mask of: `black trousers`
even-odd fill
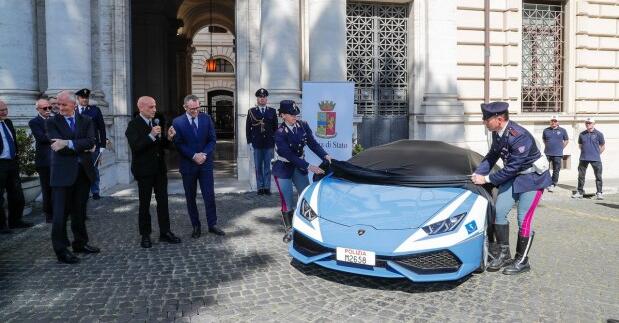
[[[547,158],[549,162],[552,169],[552,179],[553,185],[557,185],[559,179],[559,175],[561,168],[562,160],[562,156],[547,156]]]
[[[75,182],[72,186],[64,187],[52,187],[53,211],[53,219],[51,236],[53,249],[57,254],[67,249],[71,244],[74,249],[83,247],[89,241],[85,223],[85,218],[90,185],[89,179],[81,166],[79,166],[78,176]],[[68,217],[66,211],[67,207],[71,217],[71,230],[75,239],[72,244],[69,241],[66,226]]]
[[[139,225],[139,231],[140,235],[150,235],[152,231],[150,211],[150,204],[153,190],[154,190],[157,207],[157,215],[160,232],[162,234],[169,232],[170,227],[168,201],[167,186],[167,175],[165,171],[162,171],[152,176],[136,177],[138,183],[139,201],[139,215],[138,219]]]
[[[601,193],[603,184],[602,179],[602,171],[603,169],[601,161],[588,161],[580,160],[578,168],[578,186],[577,191],[584,195],[584,186],[586,171],[589,164],[592,166],[596,180],[596,193]]]
[[[4,207],[4,194],[6,191],[8,202],[8,225],[9,227],[20,222],[22,218],[25,201],[17,164],[15,160],[0,159],[0,228],[4,228],[7,227],[7,219]]]
[[[52,200],[50,182],[50,167],[49,166],[45,167],[37,167],[37,172],[39,175],[39,179],[42,191],[43,209],[43,213],[50,215],[53,213],[52,204]]]

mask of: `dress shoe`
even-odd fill
[[[263,189],[258,189],[257,191],[257,195],[263,195],[264,193]]]
[[[9,229],[25,228],[29,228],[33,226],[33,224],[31,223],[22,221],[18,221],[18,222],[11,224],[9,224]]]
[[[226,233],[222,230],[214,226],[210,227],[209,226],[208,232],[212,233],[219,236],[224,236],[225,234]]]
[[[271,195],[272,194],[270,190],[271,189],[264,189],[264,194],[267,195]]]
[[[101,197],[99,193],[93,193],[92,197],[94,201],[95,200],[99,200]]]
[[[192,232],[191,237],[196,239],[200,237],[201,235],[201,227],[197,226],[194,227]]]
[[[152,243],[149,235],[143,235],[141,240],[141,244],[140,244],[142,248],[150,248],[152,247]]]
[[[161,234],[160,237],[160,241],[168,242],[169,243],[173,244],[180,243],[181,241],[181,239],[177,237],[171,232],[166,232],[168,233]]]
[[[89,254],[99,253],[100,251],[100,249],[94,246],[92,246],[87,244],[83,246],[78,248],[74,247],[73,250],[74,252],[79,253],[91,253]]]
[[[64,250],[64,251],[57,253],[57,258],[59,262],[70,264],[75,264],[77,263],[81,260],[68,250]]]
[[[11,232],[13,231],[8,228],[0,228],[0,234],[8,234],[13,233]]]

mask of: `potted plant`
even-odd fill
[[[37,198],[41,191],[40,184],[36,171],[35,162],[35,157],[34,138],[25,128],[17,128],[16,131],[17,157],[21,178],[23,191],[26,204],[33,202]]]

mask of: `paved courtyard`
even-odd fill
[[[276,196],[263,198],[251,193],[217,195],[220,224],[227,234],[224,238],[207,234],[197,240],[189,238],[191,229],[182,195],[169,196],[173,231],[183,239],[182,244],[172,245],[156,242],[150,250],[140,249],[137,231],[137,198],[129,196],[108,197],[89,203],[90,219],[87,223],[92,243],[102,248],[102,254],[84,257],[79,266],[58,264],[50,247],[50,226],[42,222],[32,229],[0,237],[0,322],[134,321],[199,322],[224,321],[278,321],[296,322],[317,321],[512,322],[604,322],[610,318],[619,319],[619,195],[608,195],[604,201],[570,199],[568,189],[545,195],[534,222],[536,237],[531,254],[532,272],[517,276],[506,276],[499,273],[482,273],[454,283],[413,284],[406,280],[377,279],[338,273],[317,267],[293,264],[283,243]],[[41,220],[36,207],[27,220]]]

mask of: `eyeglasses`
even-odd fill
[[[43,110],[51,111],[52,109],[52,107],[50,106],[46,106],[48,107],[41,107],[38,109]]]

